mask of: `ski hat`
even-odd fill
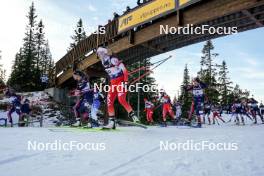
[[[81,77],[85,77],[85,75],[82,71],[78,70],[75,70],[73,74],[76,75],[77,75]]]
[[[160,89],[160,93],[165,93],[165,90],[164,89]]]
[[[30,103],[29,99],[25,99],[24,102],[25,103]]]
[[[99,57],[103,57],[105,55],[111,56],[112,54],[112,50],[111,49],[107,49],[102,47],[99,47],[96,52],[97,52],[97,53]]]
[[[197,82],[199,82],[197,83],[201,82],[199,78],[200,77],[196,77],[192,80]]]

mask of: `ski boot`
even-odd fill
[[[167,124],[165,120],[161,125],[161,127],[167,127]]]
[[[202,128],[202,123],[201,122],[199,123],[194,127],[197,128]]]
[[[134,111],[131,111],[129,114],[129,118],[131,118],[132,119],[134,123],[140,123],[140,122],[139,118],[135,115]]]
[[[12,117],[9,121],[9,122],[11,125],[12,128],[13,126],[13,122]]]
[[[79,127],[81,124],[79,117],[77,120],[76,118],[76,123],[72,124],[73,127]]]
[[[187,126],[191,126],[191,121],[187,120],[186,119],[185,125]]]
[[[242,125],[245,126],[245,122],[243,117],[242,120]]]
[[[109,129],[108,130],[112,129],[116,129],[116,122],[115,118],[109,118],[108,120],[108,124],[103,126],[102,130],[103,129],[107,129],[105,130]]]

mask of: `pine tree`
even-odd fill
[[[24,41],[23,47],[22,68],[23,69],[19,70],[21,72],[23,83],[22,81],[21,87],[23,91],[32,91],[36,89],[40,85],[39,82],[39,72],[37,69],[37,47],[35,34],[36,24],[36,20],[37,16],[36,14],[36,10],[34,6],[34,3],[31,4],[29,12],[27,16],[29,21],[28,22],[27,28],[26,35],[23,41]]]
[[[5,72],[7,72],[3,69],[3,65],[1,63],[0,65],[0,87],[2,90],[2,87],[6,84],[4,83],[5,79]],[[2,60],[1,51],[0,49],[0,62]]]
[[[233,99],[234,97],[233,102],[235,98],[243,99],[242,98],[248,99],[250,96],[250,92],[247,90],[242,90],[238,84],[237,83],[232,91],[231,96]]]
[[[228,95],[230,94],[232,86],[231,87],[232,82],[231,82],[229,77],[228,76],[229,72],[225,61],[224,60],[220,66],[219,64],[219,79],[218,77],[219,85],[220,101],[222,105],[226,105],[225,106],[231,103],[231,102],[228,101]]]
[[[23,40],[23,45],[20,50],[15,57],[15,61],[13,62],[12,71],[11,75],[8,81],[8,84],[18,91],[31,91],[42,90],[41,77],[43,73],[49,72],[50,68],[53,63],[49,48],[47,43],[45,40],[44,32],[43,30],[44,26],[42,20],[37,24],[36,23],[37,14],[36,16],[36,10],[33,2],[29,10],[27,17],[28,19],[28,23],[26,27],[26,31],[25,36]]]
[[[183,81],[181,87],[181,94],[179,98],[182,104],[182,107],[183,117],[188,117],[188,112],[190,109],[191,104],[192,100],[190,92],[185,89],[187,87],[190,85],[190,78],[188,66],[186,63],[183,75]]]
[[[68,47],[68,51],[69,51],[75,47],[78,43],[86,38],[86,33],[84,29],[82,19],[78,19],[80,20],[77,23],[75,31],[74,29],[74,34],[75,35],[71,36],[71,38],[73,41],[70,45],[69,49]]]
[[[44,26],[42,21],[41,19],[37,26],[36,39],[37,57],[37,61],[36,65],[38,70],[40,71],[43,68],[41,68],[44,61],[42,60],[44,60],[43,55],[43,46],[45,42],[44,33],[45,35],[44,30]]]
[[[205,91],[206,94],[210,99],[213,103],[218,103],[219,92],[217,91],[217,87],[218,85],[216,77],[217,77],[217,71],[216,66],[217,66],[214,62],[214,58],[220,54],[216,53],[213,53],[214,48],[213,44],[211,40],[210,40],[206,42],[202,51],[203,56],[201,58],[201,69],[199,73],[198,74],[203,82],[205,82],[208,86],[208,87]]]

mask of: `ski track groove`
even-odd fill
[[[155,152],[159,150],[160,149],[159,145],[158,147],[156,147],[148,151],[133,158],[128,161],[121,164],[106,171],[101,174],[102,175],[107,175],[112,173],[117,170],[122,168],[138,160],[139,160],[147,155]],[[174,141],[172,140],[168,141],[170,142]]]
[[[39,155],[41,153],[34,153],[36,154],[25,155],[21,155],[10,158],[3,160],[0,161],[0,166],[10,163],[26,159]]]

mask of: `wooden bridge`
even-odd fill
[[[93,34],[82,41],[73,49],[57,62],[55,68],[55,76],[54,81],[56,86],[63,87],[72,84],[72,69],[74,64],[78,69],[86,71],[91,76],[101,77],[105,76],[98,59],[94,51],[99,45],[111,48],[116,55],[125,62],[129,61],[130,63],[183,47],[189,45],[219,37],[224,36],[217,34],[212,35],[208,33],[198,35],[196,34],[190,35],[178,34],[160,34],[160,25],[166,25],[175,27],[184,26],[191,24],[195,26],[209,25],[215,27],[237,27],[238,32],[242,32],[248,30],[263,27],[264,23],[264,0],[153,0],[148,3],[134,9],[130,12],[118,18],[113,20],[104,26],[106,34]]]

